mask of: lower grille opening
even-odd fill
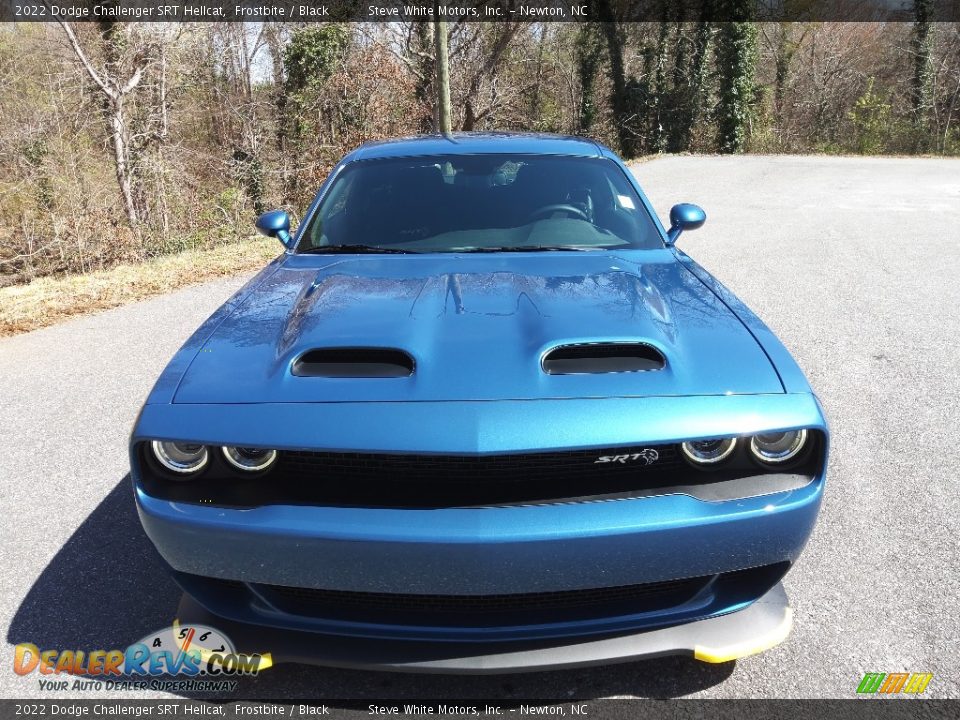
[[[347,621],[418,625],[470,627],[535,624],[634,614],[663,609],[686,603],[703,590],[714,576],[623,586],[564,591],[489,595],[441,595],[374,593],[315,589],[270,585],[252,585],[257,593],[282,612],[294,615]]]
[[[356,623],[356,634],[364,634],[363,625],[377,626],[376,633],[382,633],[384,626],[419,628],[481,630],[610,620],[649,613],[662,613],[661,618],[691,618],[755,600],[771,589],[790,568],[787,561],[746,569],[696,577],[639,584],[561,591],[479,595],[417,594],[328,590],[235,581],[174,572],[174,576],[183,589],[214,613],[250,622],[250,611],[262,617],[265,599],[272,607],[269,613],[272,622],[301,628],[300,620]]]

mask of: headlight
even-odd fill
[[[240,447],[223,447],[223,453],[226,459],[231,465],[240,470],[250,472],[256,472],[266,470],[276,461],[278,454],[276,450],[261,449]]]
[[[788,461],[796,457],[805,446],[808,434],[806,429],[791,431],[756,434],[751,440],[750,447],[751,451],[756,458],[765,463],[772,463],[776,464]]]
[[[193,443],[156,441],[152,441],[151,445],[154,455],[163,467],[173,472],[181,474],[189,474],[198,472],[205,467],[209,459],[208,449],[204,445]]]
[[[732,438],[686,442],[682,443],[681,448],[685,456],[694,463],[700,465],[707,465],[720,462],[728,457],[736,447],[737,439]]]

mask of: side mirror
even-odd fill
[[[702,226],[706,220],[706,214],[699,206],[692,204],[683,203],[672,206],[670,213],[670,220],[671,224],[667,233],[668,237],[668,245],[673,245],[682,232],[686,230],[694,230]]]
[[[268,237],[276,237],[286,247],[290,247],[292,242],[292,238],[289,231],[290,227],[290,219],[288,213],[282,210],[275,210],[264,213],[257,218],[255,225],[259,233]]]

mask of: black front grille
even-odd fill
[[[151,496],[179,502],[194,502],[229,507],[255,507],[267,505],[307,505],[340,507],[425,509],[594,502],[687,491],[693,487],[705,491],[701,499],[730,499],[728,481],[744,481],[744,497],[768,487],[762,479],[769,472],[805,483],[817,472],[822,461],[821,441],[816,433],[810,450],[799,466],[786,469],[760,467],[749,458],[744,442],[730,461],[715,469],[696,469],[684,460],[677,444],[643,445],[585,450],[488,455],[401,454],[281,450],[277,464],[265,474],[242,474],[229,467],[215,451],[209,468],[189,482],[170,478],[159,471],[146,442],[139,445],[143,487]],[[715,484],[722,493],[714,498],[708,489]]]
[[[268,585],[254,585],[256,591],[282,612],[301,616],[362,622],[366,621],[411,624],[474,626],[565,621],[595,617],[611,617],[669,608],[688,601],[704,588],[713,576],[702,577],[634,585],[565,591],[488,595],[437,595],[374,593],[314,589]]]
[[[282,450],[275,466],[265,474],[240,474],[226,465],[215,452],[209,468],[191,482],[169,481],[157,470],[145,443],[139,446],[144,486],[151,495],[180,502],[210,503],[228,507],[254,507],[273,504],[314,505],[346,507],[425,509],[452,507],[481,507],[593,501],[642,496],[689,481],[691,469],[682,458],[677,444],[648,445],[554,452],[484,455],[400,454]]]
[[[675,481],[677,469],[687,469],[675,445],[649,445],[637,447],[542,453],[480,456],[405,454],[380,454],[288,451],[283,453],[273,481],[282,479],[304,492],[320,493],[328,504],[403,507],[479,506],[505,504],[571,501],[615,495],[666,486]]]

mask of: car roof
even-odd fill
[[[344,161],[349,161],[396,157],[453,154],[464,155],[510,153],[595,157],[603,157],[603,147],[590,139],[578,137],[537,133],[505,132],[461,132],[448,135],[424,135],[370,142],[361,146],[347,156]]]

